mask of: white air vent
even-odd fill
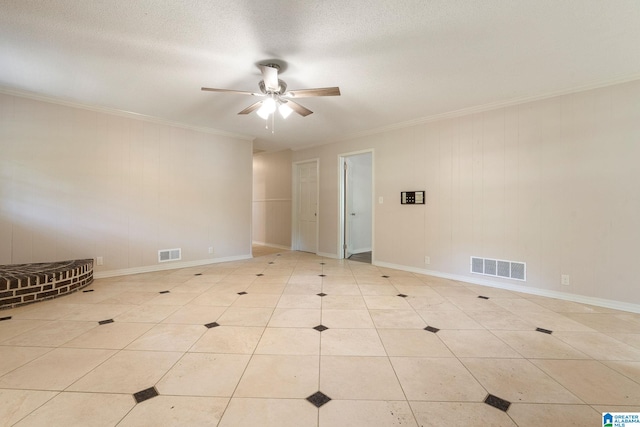
[[[175,249],[171,249],[159,250],[158,253],[158,262],[165,262],[170,261],[181,260],[181,248],[177,248]]]
[[[471,257],[470,268],[471,266],[471,273],[479,274],[498,277],[508,278],[517,280],[526,281],[526,263],[522,262],[517,262],[504,260],[488,259],[477,257]]]

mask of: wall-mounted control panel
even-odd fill
[[[407,191],[405,192],[401,192],[401,204],[425,204],[425,191]]]

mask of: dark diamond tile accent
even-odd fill
[[[328,294],[322,293],[317,293],[319,294],[315,294],[321,297],[323,297],[327,295]]]
[[[270,262],[267,264],[274,264],[274,262]]]
[[[203,325],[208,328],[212,328],[220,326],[217,322],[213,322]]]
[[[200,276],[203,274],[201,273],[198,273],[194,274],[194,276]]]
[[[155,388],[156,387],[152,387],[138,392],[133,395],[135,400],[136,400],[136,403],[140,403],[146,400],[150,399],[159,395],[159,394]]]
[[[430,326],[428,326],[423,329],[425,330],[433,333],[437,333],[440,329]]]
[[[260,273],[255,275],[259,277],[261,276],[264,276],[264,274]]]
[[[280,256],[282,255],[278,253],[278,254],[275,255]]]
[[[540,328],[536,328],[536,331],[541,332],[547,334],[552,334],[553,331],[551,330]]]
[[[389,278],[391,277],[387,275],[383,275],[381,277],[385,278]]]
[[[166,291],[161,291],[158,293],[163,294],[170,293],[170,291],[168,290],[164,290]]]
[[[508,401],[498,397],[491,394],[489,394],[483,402],[487,404],[501,410],[505,412],[507,411],[511,404],[512,403]]]
[[[326,265],[326,263],[322,262],[320,262],[320,265]]]
[[[114,320],[112,319],[105,319],[107,320],[98,321],[99,325],[109,324],[110,323],[114,323]]]
[[[328,329],[329,329],[329,328],[323,325],[319,325],[315,327],[312,329],[318,330],[316,331],[322,332]]]
[[[245,295],[248,293],[246,292],[242,291],[244,292],[239,292],[238,295]]]
[[[90,290],[84,290],[81,292],[85,293],[94,292],[94,290],[92,289],[88,289]]]
[[[319,391],[308,397],[307,396],[307,400],[315,406],[319,408],[330,401],[332,399],[320,391]]]
[[[490,297],[482,296],[478,296],[478,298],[488,300],[489,298]]]
[[[13,316],[8,316],[6,317],[2,317],[1,316],[0,321],[10,320],[12,317]]]
[[[324,274],[320,274],[319,277],[326,277],[326,275]]]
[[[405,298],[409,295],[403,294],[398,294],[397,296],[400,297]]]

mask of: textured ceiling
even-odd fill
[[[134,0],[0,0],[0,86],[6,90],[28,92],[51,98],[141,114],[173,122],[254,137],[257,149],[270,150],[304,147],[464,109],[542,96],[629,78],[640,78],[640,3],[636,0],[325,0],[321,1],[267,0]],[[240,116],[236,113],[257,100],[253,97],[200,91],[201,86],[256,91],[261,76],[256,64],[269,59],[283,60],[286,66],[280,76],[291,89],[340,86],[342,97],[306,98],[298,101],[315,113],[305,118],[293,114],[288,120],[277,118],[273,135],[257,115]]]

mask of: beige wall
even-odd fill
[[[96,266],[96,273],[158,266],[157,250],[182,247],[182,263],[212,261],[225,258],[246,257],[250,255],[252,141],[120,116],[4,94],[0,94],[0,264],[53,261],[66,259],[104,257],[104,266]],[[209,254],[209,247],[214,247],[214,254]]]
[[[278,151],[280,152],[258,154],[254,155],[253,164],[253,242],[284,248],[291,248],[292,178],[292,154],[291,150]]]
[[[496,285],[519,286],[536,291],[565,293],[640,305],[640,291],[636,266],[640,247],[640,81],[628,83],[415,126],[294,152],[293,162],[320,157],[320,252],[335,256],[338,249],[338,154],[371,148],[375,149],[374,180],[375,192],[374,259],[379,264],[393,265],[478,281],[489,280]],[[522,282],[469,274],[469,257],[473,256],[527,262],[527,282]],[[426,190],[425,206],[400,206],[399,193],[404,190]],[[560,274],[570,275],[570,286],[560,285]],[[424,256],[430,256],[431,264],[425,265]],[[378,197],[384,197],[384,204],[378,204]]]

